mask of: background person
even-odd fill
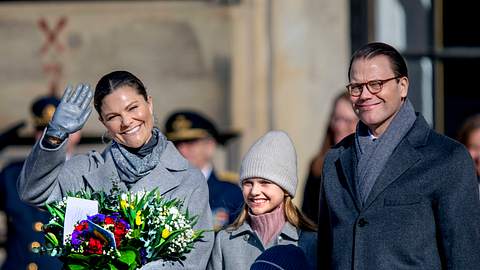
[[[213,161],[218,145],[225,145],[231,139],[238,135],[233,132],[220,133],[211,120],[205,116],[197,112],[191,111],[178,111],[171,114],[167,119],[165,123],[165,134],[169,140],[173,142],[181,154],[196,167],[200,169],[207,180],[209,191],[209,203],[213,214],[214,224],[214,228],[218,230],[233,222],[240,211],[243,203],[243,199],[241,191],[238,185],[228,182],[231,181],[238,182],[238,176],[234,179],[226,179],[231,177],[231,173],[226,176],[222,173],[218,174],[215,169]]]
[[[45,241],[41,231],[42,225],[48,223],[50,217],[49,213],[36,207],[31,206],[20,200],[17,190],[17,180],[23,166],[24,160],[18,160],[10,163],[4,168],[0,174],[0,204],[1,210],[5,213],[7,220],[7,236],[5,245],[7,256],[1,268],[2,269],[23,269],[32,270],[37,269],[41,270],[46,269],[61,269],[63,264],[56,258],[33,253],[31,248],[39,245]],[[40,138],[60,101],[55,97],[47,96],[38,98],[32,103],[31,110],[35,130],[33,135],[37,141]],[[71,155],[75,146],[79,141],[80,136],[77,132],[73,140],[69,139],[69,155]]]
[[[466,120],[459,131],[458,138],[459,141],[466,146],[475,164],[476,170],[477,179],[479,182],[479,189],[480,187],[480,114],[478,114],[470,117],[466,119]]]
[[[300,247],[309,260],[309,264],[316,267],[316,245],[317,237],[315,225],[306,218],[292,202],[297,186],[297,157],[292,141],[286,133],[281,131],[270,131],[259,139],[250,149],[242,160],[240,171],[240,180],[244,201],[244,206],[238,218],[233,224],[219,232],[216,236],[215,243],[207,269],[212,270],[226,269],[231,270],[248,270],[258,256],[266,249],[273,246],[292,244]]]
[[[310,167],[304,190],[304,197],[302,206],[302,210],[308,218],[315,222],[318,220],[318,207],[321,179],[321,175],[324,159],[326,154],[331,148],[345,137],[355,132],[355,129],[358,119],[353,110],[347,93],[345,92],[336,97],[330,116],[330,120],[323,142],[319,151],[310,163]]]
[[[153,124],[153,98],[147,95],[146,88],[137,77],[126,71],[114,71],[102,77],[97,84],[93,95],[88,85],[81,84],[74,90],[70,86],[66,90],[61,101],[39,143],[34,146],[23,167],[18,186],[20,196],[23,200],[40,207],[49,202],[60,200],[68,191],[73,192],[84,190],[111,190],[114,180],[121,190],[133,192],[148,191],[157,188],[165,199],[182,199],[191,216],[198,216],[198,221],[194,229],[212,229],[211,215],[208,204],[208,188],[200,171],[189,164]],[[104,125],[111,140],[102,153],[92,151],[86,154],[77,155],[65,162],[66,139],[68,135],[81,129],[89,117],[91,111],[90,102],[94,96],[94,107],[99,115],[98,120]],[[182,262],[167,262],[160,260],[146,264],[142,269],[202,269],[206,267],[213,242],[213,232],[207,231],[204,235],[203,240],[196,243],[193,249]]]

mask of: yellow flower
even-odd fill
[[[127,203],[126,200],[121,200],[120,203],[121,208],[124,209],[129,205]]]
[[[138,211],[136,214],[135,223],[138,227],[140,225],[142,224],[141,215],[141,211]]]
[[[168,236],[172,233],[166,228],[165,227],[162,231],[162,238],[164,239],[168,238]]]

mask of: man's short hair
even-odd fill
[[[387,44],[379,42],[373,42],[365,45],[355,51],[351,58],[349,67],[348,72],[348,79],[350,79],[351,74],[351,70],[353,62],[359,59],[370,59],[376,56],[383,55],[387,57],[390,61],[392,69],[396,77],[397,76],[408,77],[408,71],[406,63],[404,59],[400,53],[393,47]]]

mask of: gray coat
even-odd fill
[[[25,163],[18,181],[18,189],[21,199],[36,206],[41,206],[48,202],[59,200],[69,191],[90,190],[102,190],[109,191],[113,185],[111,179],[118,179],[117,169],[108,149],[110,145],[101,153],[93,151],[86,154],[76,156],[65,162],[65,142],[56,149],[46,149],[37,142]],[[184,199],[184,205],[191,215],[199,215],[199,220],[194,229],[213,229],[210,207],[208,203],[208,189],[206,181],[200,171],[194,168],[180,155],[170,141],[163,152],[159,163],[152,172],[131,186],[130,191],[135,192],[157,188],[165,198],[177,198]],[[188,254],[183,267],[176,263],[160,261],[152,262],[146,265],[141,269],[205,269],[213,244],[214,232],[206,232],[203,241],[197,242],[194,249]],[[122,190],[128,190],[124,184],[120,183]]]
[[[475,172],[472,160],[465,148],[458,143],[433,131],[422,117],[418,116],[413,126],[394,151],[376,181],[363,206],[356,194],[355,185],[356,156],[353,135],[346,138],[328,153],[324,163],[322,190],[320,197],[319,226],[319,261],[320,269],[364,270],[375,269],[420,269],[424,270],[455,269],[480,269],[480,203]]]
[[[258,256],[266,249],[272,246],[293,244],[300,247],[304,251],[312,266],[316,268],[317,236],[317,232],[302,231],[297,229],[291,224],[287,222],[278,236],[275,240],[271,242],[268,246],[264,247],[260,239],[247,222],[245,222],[237,229],[232,231],[228,229],[221,230],[216,236],[214,246],[207,270],[248,270]]]

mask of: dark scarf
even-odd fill
[[[110,150],[112,156],[118,172],[120,179],[128,185],[134,183],[151,172],[156,167],[160,160],[161,155],[167,144],[167,140],[166,139],[157,128],[153,128],[150,140],[141,147],[136,149],[126,147],[113,141]]]
[[[357,125],[357,131],[355,137],[355,148],[358,162],[357,167],[356,181],[357,187],[357,193],[363,203],[367,200],[368,195],[392,153],[411,128],[416,120],[416,115],[413,106],[407,98],[399,111],[385,131],[379,138],[372,140],[366,125],[361,122]]]

